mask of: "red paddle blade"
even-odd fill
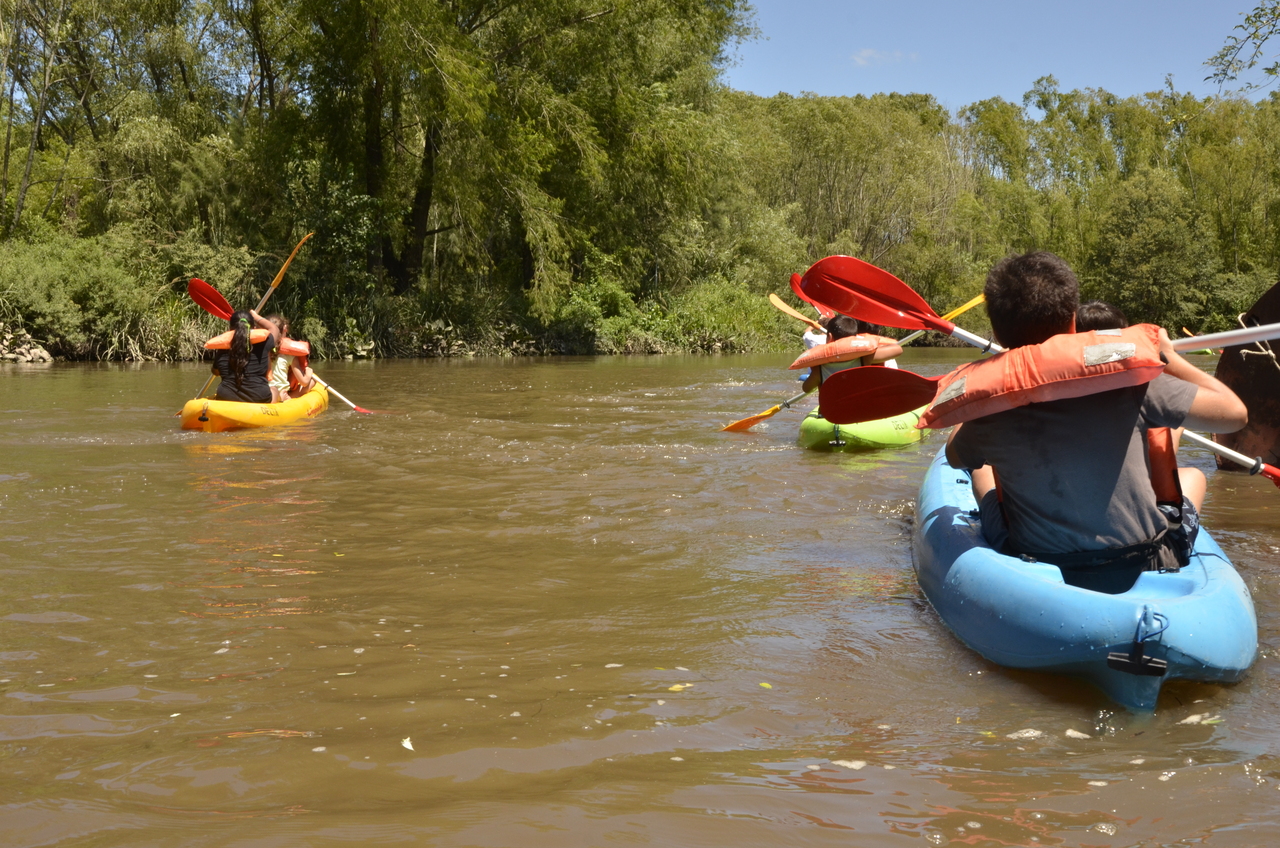
[[[824,380],[819,391],[819,412],[822,417],[835,424],[851,424],[880,419],[905,413],[930,403],[936,394],[938,378],[926,378],[906,370],[872,366],[848,369],[838,372]]]
[[[1280,489],[1280,468],[1264,463],[1259,472],[1263,476],[1274,483]]]
[[[794,293],[802,300],[812,305],[816,309],[823,320],[829,319],[837,314],[836,310],[814,299],[805,293],[801,287],[801,275],[797,274],[792,274],[790,280],[791,287]]]
[[[916,292],[892,274],[864,261],[849,256],[830,256],[814,264],[802,278],[801,287],[808,294],[855,318],[886,326],[910,330],[929,329],[949,332],[954,325],[940,318]],[[842,289],[847,293],[842,299],[832,289]]]
[[[192,278],[188,285],[188,293],[191,298],[208,313],[225,320],[230,318],[234,311],[229,303],[219,292],[206,282],[197,278]]]

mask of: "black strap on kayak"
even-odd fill
[[[1108,652],[1107,662],[1108,668],[1140,676],[1165,676],[1168,665],[1166,660],[1145,655],[1146,643],[1163,633],[1169,626],[1168,618],[1162,614],[1152,610],[1145,604],[1135,631],[1134,640],[1128,652]]]

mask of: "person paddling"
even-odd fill
[[[1232,432],[1246,425],[1248,411],[1231,390],[1175,353],[1165,330],[1141,325],[1129,330],[1107,330],[1061,341],[1084,351],[1069,361],[1045,363],[1067,374],[1056,385],[1063,388],[1100,369],[1097,365],[1138,357],[1145,345],[1151,361],[1166,363],[1161,376],[1134,379],[1133,384],[1079,395],[1076,388],[1057,392],[1057,398],[1003,408],[957,425],[948,440],[946,455],[950,466],[970,469],[984,537],[998,550],[1059,566],[1066,583],[1111,594],[1127,591],[1143,570],[1176,570],[1184,564],[1174,527],[1161,509],[1148,464],[1146,433],[1149,428],[1186,426],[1216,432]],[[1043,250],[1000,260],[987,276],[984,292],[994,337],[1007,349],[1036,345],[1074,333],[1079,296],[1078,281],[1065,261]],[[971,369],[954,397],[974,393],[984,376]],[[1055,397],[1054,382],[1024,388],[1038,397]],[[1194,523],[1200,504],[1192,500],[1183,520]],[[987,370],[1003,366],[996,356]]]
[[[894,340],[878,337],[878,327],[845,315],[836,315],[827,321],[826,326],[828,337],[828,343],[854,336],[871,336],[878,339],[879,344],[872,353],[853,360],[826,363],[814,368],[802,384],[802,388],[807,392],[818,388],[822,382],[833,374],[845,369],[867,365],[885,365],[892,368],[897,368],[895,358],[902,354],[902,348]]]
[[[278,314],[273,314],[267,318],[280,332],[279,347],[273,351],[273,358],[268,381],[273,393],[273,402],[282,402],[306,393],[314,386],[314,376],[307,362],[310,350],[309,343],[292,338],[290,332],[290,323],[287,318]]]
[[[230,331],[206,343],[206,348],[215,350],[212,372],[221,378],[215,397],[220,400],[261,403],[272,403],[273,394],[267,379],[270,368],[270,351],[280,344],[280,329],[253,310],[237,310],[229,319]]]

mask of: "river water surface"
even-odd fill
[[[358,416],[336,401],[321,418],[283,430],[212,435],[180,432],[173,414],[206,373],[191,366],[3,366],[0,384],[0,844],[7,846],[470,846],[1275,845],[1280,838],[1280,689],[1275,652],[1280,616],[1280,493],[1263,480],[1216,472],[1208,455],[1184,448],[1183,458],[1211,476],[1204,519],[1255,593],[1262,653],[1248,678],[1234,687],[1171,683],[1152,717],[1121,712],[1082,683],[993,667],[953,639],[918,592],[909,549],[915,492],[941,438],[908,449],[842,456],[794,447],[800,411],[785,411],[747,435],[717,429],[797,392],[784,356],[408,361],[325,365],[327,379],[359,404],[391,414]],[[903,363],[923,373],[942,373],[965,353],[911,350]]]

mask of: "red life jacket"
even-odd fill
[[[204,345],[205,349],[216,350],[221,350],[230,349],[231,344],[234,336],[234,331],[228,331],[206,341]],[[251,344],[257,344],[269,339],[271,335],[268,331],[260,329],[252,329],[250,332],[250,340]]]
[[[1104,330],[1059,334],[1039,344],[1020,347],[957,368],[941,379],[935,398],[918,423],[917,428],[942,428],[1033,403],[1085,396],[1113,389],[1145,384],[1161,374],[1165,366],[1159,350],[1159,328],[1149,324],[1138,324],[1122,330]]]

